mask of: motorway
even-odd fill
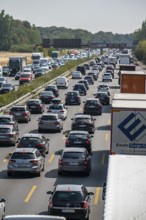
[[[88,189],[90,191],[94,192],[94,196],[92,196],[91,205],[91,209],[90,220],[103,220],[103,215],[104,203],[102,200],[102,190],[103,184],[106,180],[108,159],[110,142],[110,106],[103,106],[103,114],[100,116],[94,116],[96,119],[95,123],[96,125],[96,130],[93,137],[92,142],[93,155],[92,156],[92,169],[91,173],[89,177],[79,175],[58,176],[57,172],[58,160],[60,152],[64,148],[65,144],[65,137],[64,132],[71,129],[71,119],[75,113],[82,112],[83,103],[79,106],[68,106],[68,115],[67,120],[63,122],[64,124],[63,131],[60,133],[45,133],[45,136],[50,139],[50,153],[46,156],[45,171],[41,173],[41,177],[33,177],[30,175],[15,175],[11,177],[7,177],[7,161],[9,154],[13,151],[14,147],[5,147],[1,146],[0,163],[0,197],[6,199],[6,215],[11,214],[47,214],[47,209],[49,197],[46,192],[50,190],[53,190],[55,185],[60,184],[68,183],[69,184],[84,184]],[[20,138],[24,134],[29,132],[36,133],[37,131],[38,118],[40,117],[40,114],[32,114],[31,121],[27,124],[23,123],[19,123]],[[93,95],[96,91],[97,85],[102,83],[101,80],[102,73],[100,73],[98,79],[93,86],[90,86],[90,90],[88,90],[87,96],[82,96],[82,101],[89,97],[93,97]],[[119,92],[118,77],[117,72],[113,81],[108,83],[111,89],[111,101],[114,93]],[[79,80],[74,80],[70,79],[69,87],[68,90],[72,90],[73,85]],[[66,89],[62,89],[60,92],[60,96],[61,100],[64,100]]]

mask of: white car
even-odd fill
[[[73,71],[72,74],[72,79],[82,79],[82,75],[80,71]]]
[[[65,105],[61,103],[59,104],[50,104],[48,108],[47,106],[47,112],[49,113],[53,113],[58,114],[58,117],[63,120],[65,120],[67,117],[67,107],[63,106]]]
[[[3,219],[5,215],[5,199],[1,199],[0,202],[0,219]]]
[[[106,84],[100,84],[99,86],[98,84],[97,91],[97,92],[104,91],[108,93],[109,96],[110,94],[110,89],[108,85]]]
[[[108,81],[112,82],[112,77],[111,73],[107,72],[103,74],[102,81],[105,82],[103,81]]]

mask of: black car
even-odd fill
[[[84,65],[80,65],[78,66],[77,66],[76,70],[81,72],[83,74],[81,75],[86,75],[86,69]]]
[[[88,153],[90,153],[91,155],[92,151],[92,147],[91,138],[94,137],[90,135],[89,132],[85,131],[81,131],[78,130],[74,131],[70,131],[69,134],[66,135],[67,139],[66,140],[65,147],[82,147],[87,149]]]
[[[80,80],[79,83],[83,83],[85,86],[88,91],[89,89],[89,85],[87,80]]]
[[[56,85],[49,85],[45,87],[45,91],[52,91],[55,97],[58,97],[59,95],[59,91]]]
[[[10,71],[8,66],[3,66],[2,68],[3,76],[9,76],[10,75]]]
[[[86,64],[82,64],[85,66],[86,70],[90,70],[90,65],[88,63],[84,63]]]
[[[99,99],[97,98],[87,98],[87,99],[84,103],[83,112],[84,114],[97,115],[101,115],[102,113],[102,104],[101,104]]]
[[[2,85],[0,89],[0,93],[2,94],[10,92],[15,91],[15,86],[13,84],[9,83],[6,83],[2,84]]]
[[[91,213],[90,206],[90,202],[91,200],[90,195],[91,195],[95,194],[91,192],[88,192],[87,188],[83,185],[64,184],[60,184],[56,186],[55,187],[54,191],[48,191],[47,194],[51,194],[51,196],[49,200],[48,210],[48,214],[51,215],[62,216],[66,217],[67,220],[69,218],[74,219],[78,219],[85,220],[89,219],[90,211]]]
[[[74,105],[75,104],[80,105],[81,104],[81,100],[80,95],[78,91],[68,91],[70,92],[66,92],[68,93],[64,95],[66,95],[65,100],[65,105],[73,104]]]
[[[19,142],[17,146],[19,148],[37,148],[40,152],[42,155],[42,156],[46,157],[44,156],[49,153],[49,139],[46,139],[44,135],[42,134],[28,133],[30,134],[25,134],[21,137],[22,138],[18,140]]]
[[[71,127],[72,130],[77,130],[88,131],[90,133],[94,133],[95,129],[95,125],[94,121],[97,119],[92,119],[94,118],[90,115],[86,115],[81,113],[82,114],[78,113],[80,114],[76,114],[74,118],[71,118],[72,122],[73,120]]]
[[[43,113],[45,111],[45,107],[41,100],[39,99],[29,99],[26,104],[27,104],[27,106],[31,113]]]
[[[93,76],[89,75],[87,75],[87,77],[86,75],[84,79],[88,81],[89,85],[93,85],[94,83],[94,81]]]
[[[74,91],[78,91],[80,95],[86,95],[87,94],[87,90],[84,84],[82,83],[78,83],[74,85],[73,89]]]
[[[98,75],[97,71],[90,71],[92,72],[88,72],[88,76],[92,76],[95,81],[97,81],[98,77]]]
[[[110,97],[107,92],[102,91],[100,92],[96,92],[98,93],[94,96],[99,99],[101,104],[104,105],[109,105],[110,103]]]
[[[55,97],[52,91],[42,91],[40,94],[39,99],[43,102],[41,103],[50,104]]]

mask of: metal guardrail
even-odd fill
[[[33,90],[32,92],[28,93],[16,100],[11,103],[9,103],[9,104],[5,106],[0,108],[0,113],[4,112],[5,111],[8,109],[12,106],[17,104],[21,104],[20,105],[24,103],[29,99],[35,96],[41,92],[43,89],[44,91],[44,87],[49,84],[54,83],[57,78],[62,76],[66,76],[70,75],[73,70],[75,70],[75,68],[70,69],[69,71],[67,71],[59,76],[56,77],[44,84],[38,88]]]

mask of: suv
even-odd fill
[[[73,90],[76,91],[78,91],[80,95],[86,95],[87,94],[87,90],[84,84],[82,83],[76,83],[74,86]]]
[[[41,171],[44,171],[45,161],[45,159],[41,154],[38,149],[32,148],[16,148],[12,154],[8,162],[7,169],[7,175],[10,176],[14,173],[19,172],[27,172],[35,174],[38,176],[42,175],[41,174]]]
[[[55,97],[58,97],[59,95],[59,91],[56,85],[49,85],[45,87],[45,91],[52,91]]]
[[[66,92],[68,93],[64,95],[66,95],[65,100],[65,105],[73,104],[77,104],[80,105],[81,104],[81,100],[80,96],[79,91],[68,91],[70,92]]]
[[[101,91],[97,92],[97,93],[95,97],[99,99],[101,104],[104,105],[109,105],[110,103],[110,97],[106,91]]]
[[[94,121],[97,119],[93,119],[91,115],[79,114],[81,113],[77,114],[76,114],[74,118],[70,119],[73,120],[72,124],[71,126],[72,130],[79,130],[88,131],[90,133],[94,133],[95,129],[95,126]]]
[[[0,117],[0,125],[13,125],[16,130],[18,130],[18,123],[15,119],[13,115],[3,114],[1,114]]]
[[[13,117],[17,120],[15,121],[23,121],[29,123],[27,122],[31,121],[31,114],[27,106],[28,105],[16,105],[12,107],[11,108],[9,114],[15,116]]]
[[[86,102],[85,100],[84,103],[83,112],[84,114],[97,115],[101,115],[102,113],[102,104],[101,104],[99,99],[97,98],[87,98]]]
[[[84,80],[79,80],[78,84],[79,83],[83,83],[88,91],[89,89],[89,84],[87,80],[83,79]]]
[[[47,194],[51,194],[52,195],[49,200],[48,210],[48,214],[50,215],[54,215],[63,216],[67,218],[76,219],[80,219],[85,220],[89,219],[90,211],[90,202],[91,200],[90,195],[91,195],[95,194],[91,192],[88,192],[87,188],[83,185],[64,184],[60,184],[56,186],[53,192],[52,191],[48,191]]]
[[[100,84],[99,86],[98,84],[97,91],[97,92],[102,91],[106,91],[110,97],[110,89],[108,85],[106,84]]]
[[[86,67],[84,65],[80,65],[78,66],[77,66],[76,70],[81,72],[83,74],[81,75],[86,75]]]
[[[24,134],[21,138],[20,140],[19,138],[19,142],[17,146],[19,148],[37,148],[40,152],[42,155],[42,156],[46,157],[44,156],[49,153],[49,139],[46,139],[44,135],[42,134],[38,134],[31,133],[27,134]]]

